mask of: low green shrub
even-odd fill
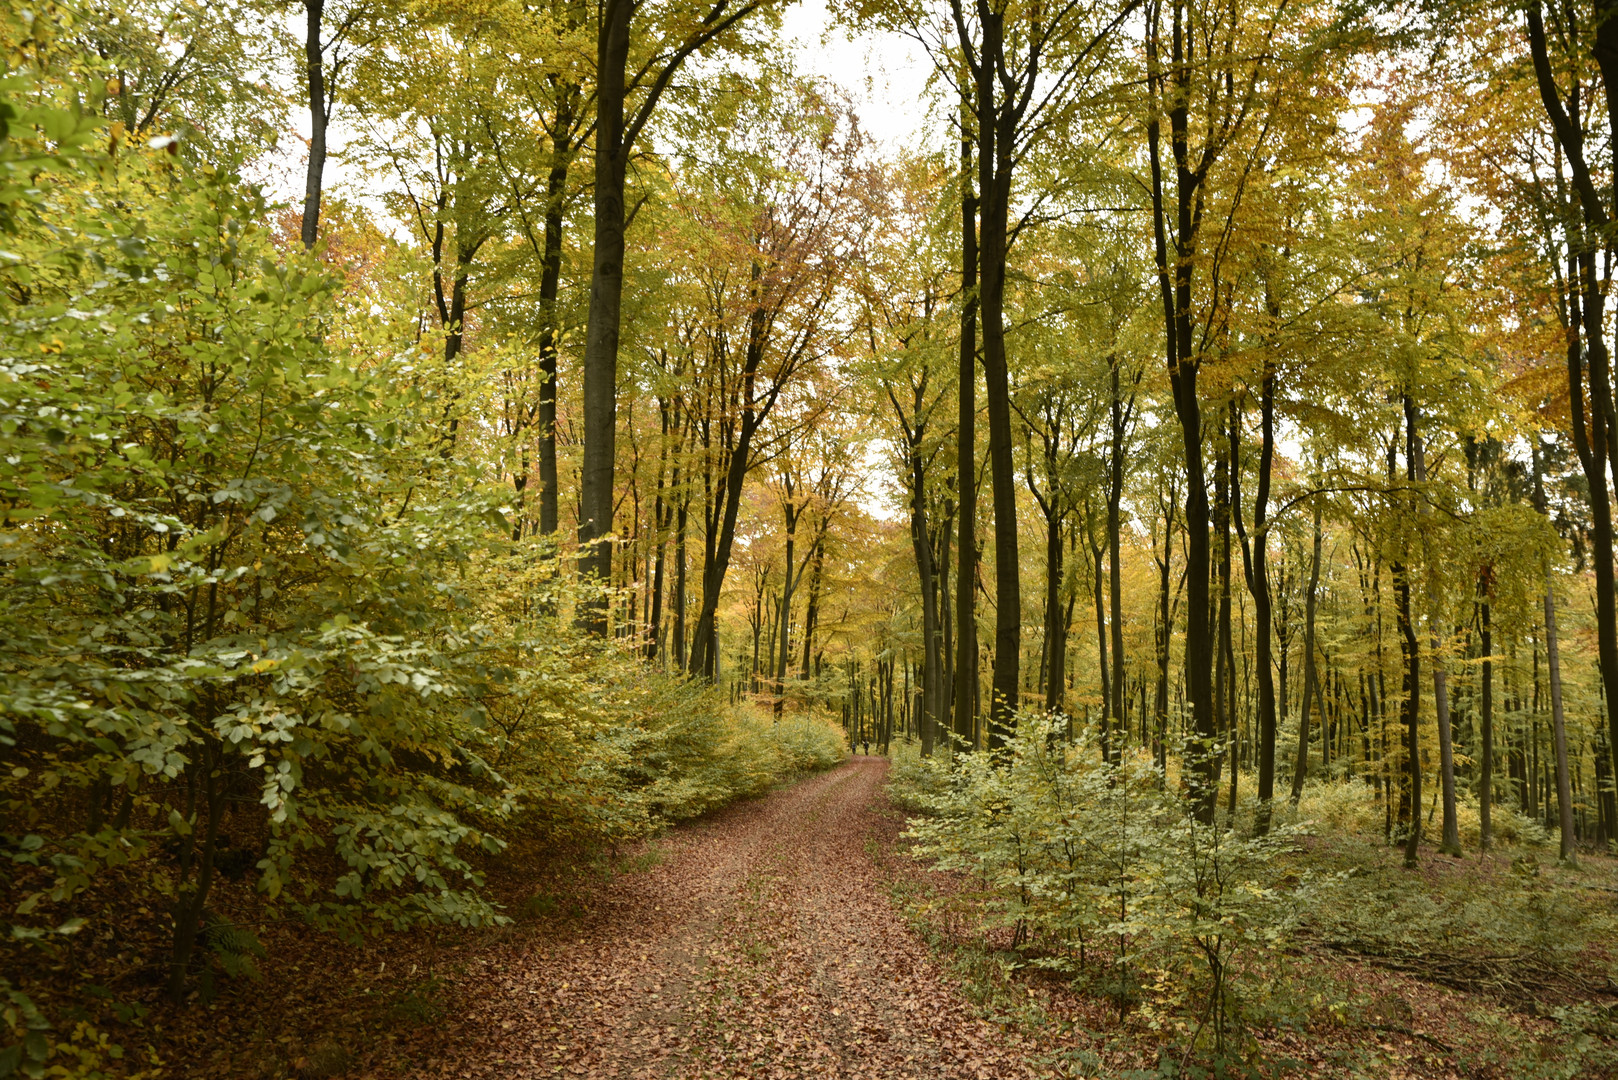
[[[1230,1036],[1241,1028],[1244,995],[1261,995],[1265,957],[1287,942],[1315,888],[1307,874],[1281,883],[1278,857],[1293,846],[1298,829],[1285,826],[1257,839],[1195,821],[1188,803],[1144,755],[1128,755],[1120,765],[1104,764],[1091,731],[1068,744],[1057,726],[1037,717],[1022,717],[1015,738],[1003,754],[961,753],[952,760],[905,762],[897,770],[896,797],[923,810],[909,830],[915,855],[981,883],[989,924],[1011,930],[1013,945],[1028,948],[1032,964],[1064,972],[1115,999],[1121,1011],[1133,1008],[1168,1038],[1189,1027],[1190,1044],[1223,1055]]]

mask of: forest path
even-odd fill
[[[1037,1075],[1020,1038],[980,1019],[886,895],[881,860],[890,852],[903,822],[882,796],[886,759],[857,757],[832,771],[673,831],[660,843],[664,861],[648,870],[615,877],[595,908],[559,934],[528,938],[492,961],[470,1016],[438,1044],[450,1050],[418,1074],[464,1077],[747,1078],[817,1076],[848,1078],[1016,1077]]]

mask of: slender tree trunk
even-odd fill
[[[1060,590],[1064,572],[1062,539],[1059,518],[1053,515],[1047,518],[1046,632],[1045,636],[1046,670],[1045,707],[1048,712],[1057,713],[1065,711],[1065,662],[1066,642]]]
[[[1110,384],[1111,398],[1111,442],[1108,466],[1107,521],[1112,648],[1112,685],[1119,688],[1110,702],[1114,725],[1121,733],[1127,730],[1127,696],[1124,692],[1125,668],[1123,635],[1121,569],[1121,504],[1125,465],[1124,442],[1135,399],[1132,392],[1127,405],[1123,401],[1118,358],[1115,352],[1111,358]]]
[[[749,408],[744,411],[736,444],[730,453],[722,493],[723,501],[718,532],[711,545],[711,557],[705,560],[702,577],[702,599],[691,651],[690,672],[713,681],[717,679],[717,609],[724,579],[732,553],[741,496],[756,427],[755,410]]]
[[[787,501],[785,509],[785,573],[780,608],[779,653],[775,681],[774,717],[778,720],[783,713],[785,688],[790,656],[790,621],[791,601],[797,577],[801,577],[801,569],[794,575],[794,554],[796,527],[804,507],[792,501],[793,495],[790,479],[787,488]]]
[[[1115,711],[1112,702],[1115,695],[1125,693],[1124,688],[1113,684],[1108,661],[1108,639],[1104,603],[1102,549],[1090,543],[1090,549],[1094,563],[1093,591],[1098,657],[1098,676],[1100,684],[1102,715],[1101,735],[1103,759],[1110,762],[1112,758],[1112,717]]]
[[[674,550],[675,560],[672,606],[673,611],[672,652],[675,670],[686,670],[686,662],[687,552],[686,543],[689,501],[689,497],[682,493],[676,511],[676,526]]]
[[[1315,656],[1315,623],[1322,543],[1322,513],[1320,501],[1317,497],[1313,510],[1313,539],[1310,573],[1305,600],[1304,687],[1300,718],[1298,749],[1290,800],[1295,807],[1299,802],[1308,767],[1308,743],[1311,700],[1319,696]],[[1325,724],[1325,710],[1322,702],[1322,744],[1323,766],[1329,743],[1329,732]]]
[[[1555,764],[1555,780],[1559,805],[1560,845],[1559,852],[1562,862],[1570,864],[1576,862],[1574,820],[1558,646],[1556,611],[1553,578],[1547,561],[1545,576],[1544,610],[1548,675],[1552,712]]]
[[[820,536],[814,544],[807,597],[800,676],[800,680],[807,681],[812,677],[811,661],[814,636],[818,621],[825,546],[824,536]]]
[[[976,526],[976,403],[976,333],[978,282],[977,204],[974,192],[971,136],[965,125],[969,109],[963,100],[961,153],[962,217],[962,305],[959,351],[957,466],[959,503],[955,631],[957,647],[954,676],[953,724],[955,737],[970,746],[975,728],[976,669],[975,592]]]
[[[1480,605],[1481,692],[1480,727],[1481,753],[1479,788],[1480,832],[1480,848],[1487,851],[1492,841],[1491,818],[1494,754],[1493,711],[1493,679],[1491,613],[1488,583],[1489,572],[1486,568],[1479,581]]]
[[[541,376],[536,419],[539,439],[540,525],[542,534],[554,537],[559,527],[559,485],[556,450],[557,365],[559,330],[558,304],[563,243],[564,209],[567,179],[571,161],[570,134],[579,91],[575,84],[558,89],[550,171],[547,179],[544,244],[539,297],[541,316],[538,347]]]
[[[1435,718],[1439,734],[1441,798],[1443,809],[1441,852],[1457,857],[1461,855],[1459,836],[1451,717],[1447,689],[1447,672],[1442,663],[1439,611],[1442,605],[1440,597],[1434,591],[1429,598]],[[1419,410],[1411,396],[1406,393],[1404,402],[1408,424],[1412,427],[1411,445],[1413,456],[1412,466],[1416,482],[1426,482],[1424,442],[1419,429]],[[1431,514],[1424,506],[1419,517],[1425,521]]]
[[[1401,709],[1406,730],[1406,765],[1409,786],[1405,789],[1410,806],[1404,856],[1405,866],[1413,868],[1419,864],[1419,846],[1422,832],[1421,789],[1422,776],[1419,736],[1420,699],[1419,652],[1412,613],[1410,568],[1402,561],[1392,564],[1397,619],[1404,670],[1404,701]],[[1406,443],[1407,481],[1416,481],[1414,444],[1417,437],[1412,404],[1406,395]],[[1411,521],[1415,519],[1415,508],[1411,505]]]
[[[325,82],[321,33],[325,0],[304,0],[306,19],[305,50],[307,95],[311,119],[311,134],[306,172],[306,187],[301,227],[301,240],[306,250],[312,248],[317,240],[323,188],[323,173],[327,155],[328,104]]]
[[[1247,585],[1255,603],[1254,614],[1256,637],[1254,661],[1258,684],[1259,761],[1258,766],[1258,806],[1255,830],[1261,836],[1269,831],[1274,790],[1276,727],[1276,693],[1271,664],[1273,624],[1267,564],[1268,532],[1267,514],[1274,445],[1273,422],[1274,370],[1267,363],[1261,388],[1261,450],[1254,513],[1254,528],[1251,540],[1245,531],[1241,509],[1239,435],[1241,422],[1234,401],[1231,406],[1230,430],[1231,444],[1231,488],[1234,525],[1241,540]]]

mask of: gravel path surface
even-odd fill
[[[609,882],[585,916],[551,934],[527,935],[485,959],[486,972],[474,972],[471,1011],[451,1022],[436,1043],[447,1050],[418,1075],[466,1077],[747,1078],[814,1076],[849,1078],[1021,1077],[1035,1075],[1019,1037],[979,1020],[888,898],[880,863],[903,824],[881,795],[886,759],[858,757],[830,772],[670,833],[660,844],[665,859],[648,871],[622,875]]]

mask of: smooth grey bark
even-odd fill
[[[605,541],[612,528],[616,434],[616,385],[625,245],[625,178],[632,139],[626,129],[624,80],[617,76],[627,65],[632,20],[638,5],[632,0],[604,0],[597,44],[597,70],[602,74],[597,93],[596,149],[592,275],[582,373],[583,415],[583,455],[580,475],[579,572],[587,587],[605,588],[611,576],[611,545]],[[578,623],[593,636],[605,638],[607,629],[607,607],[604,597],[586,596],[580,600]]]
[[[579,571],[585,582],[603,590],[610,580],[616,434],[616,391],[625,247],[625,188],[628,160],[636,142],[676,71],[688,57],[761,5],[762,0],[748,0],[729,11],[730,0],[716,0],[693,32],[669,52],[661,65],[633,74],[627,68],[633,22],[642,0],[603,0],[598,25],[594,209],[595,213],[591,287],[582,366],[583,454],[580,474]],[[587,595],[580,600],[577,623],[599,639],[606,636],[608,610],[604,595]],[[632,82],[646,87],[645,96],[632,116],[626,115],[627,90]],[[697,650],[705,653],[713,647],[705,640],[718,632],[710,619],[705,627],[699,621]],[[710,678],[717,667],[712,662],[706,664]]]

